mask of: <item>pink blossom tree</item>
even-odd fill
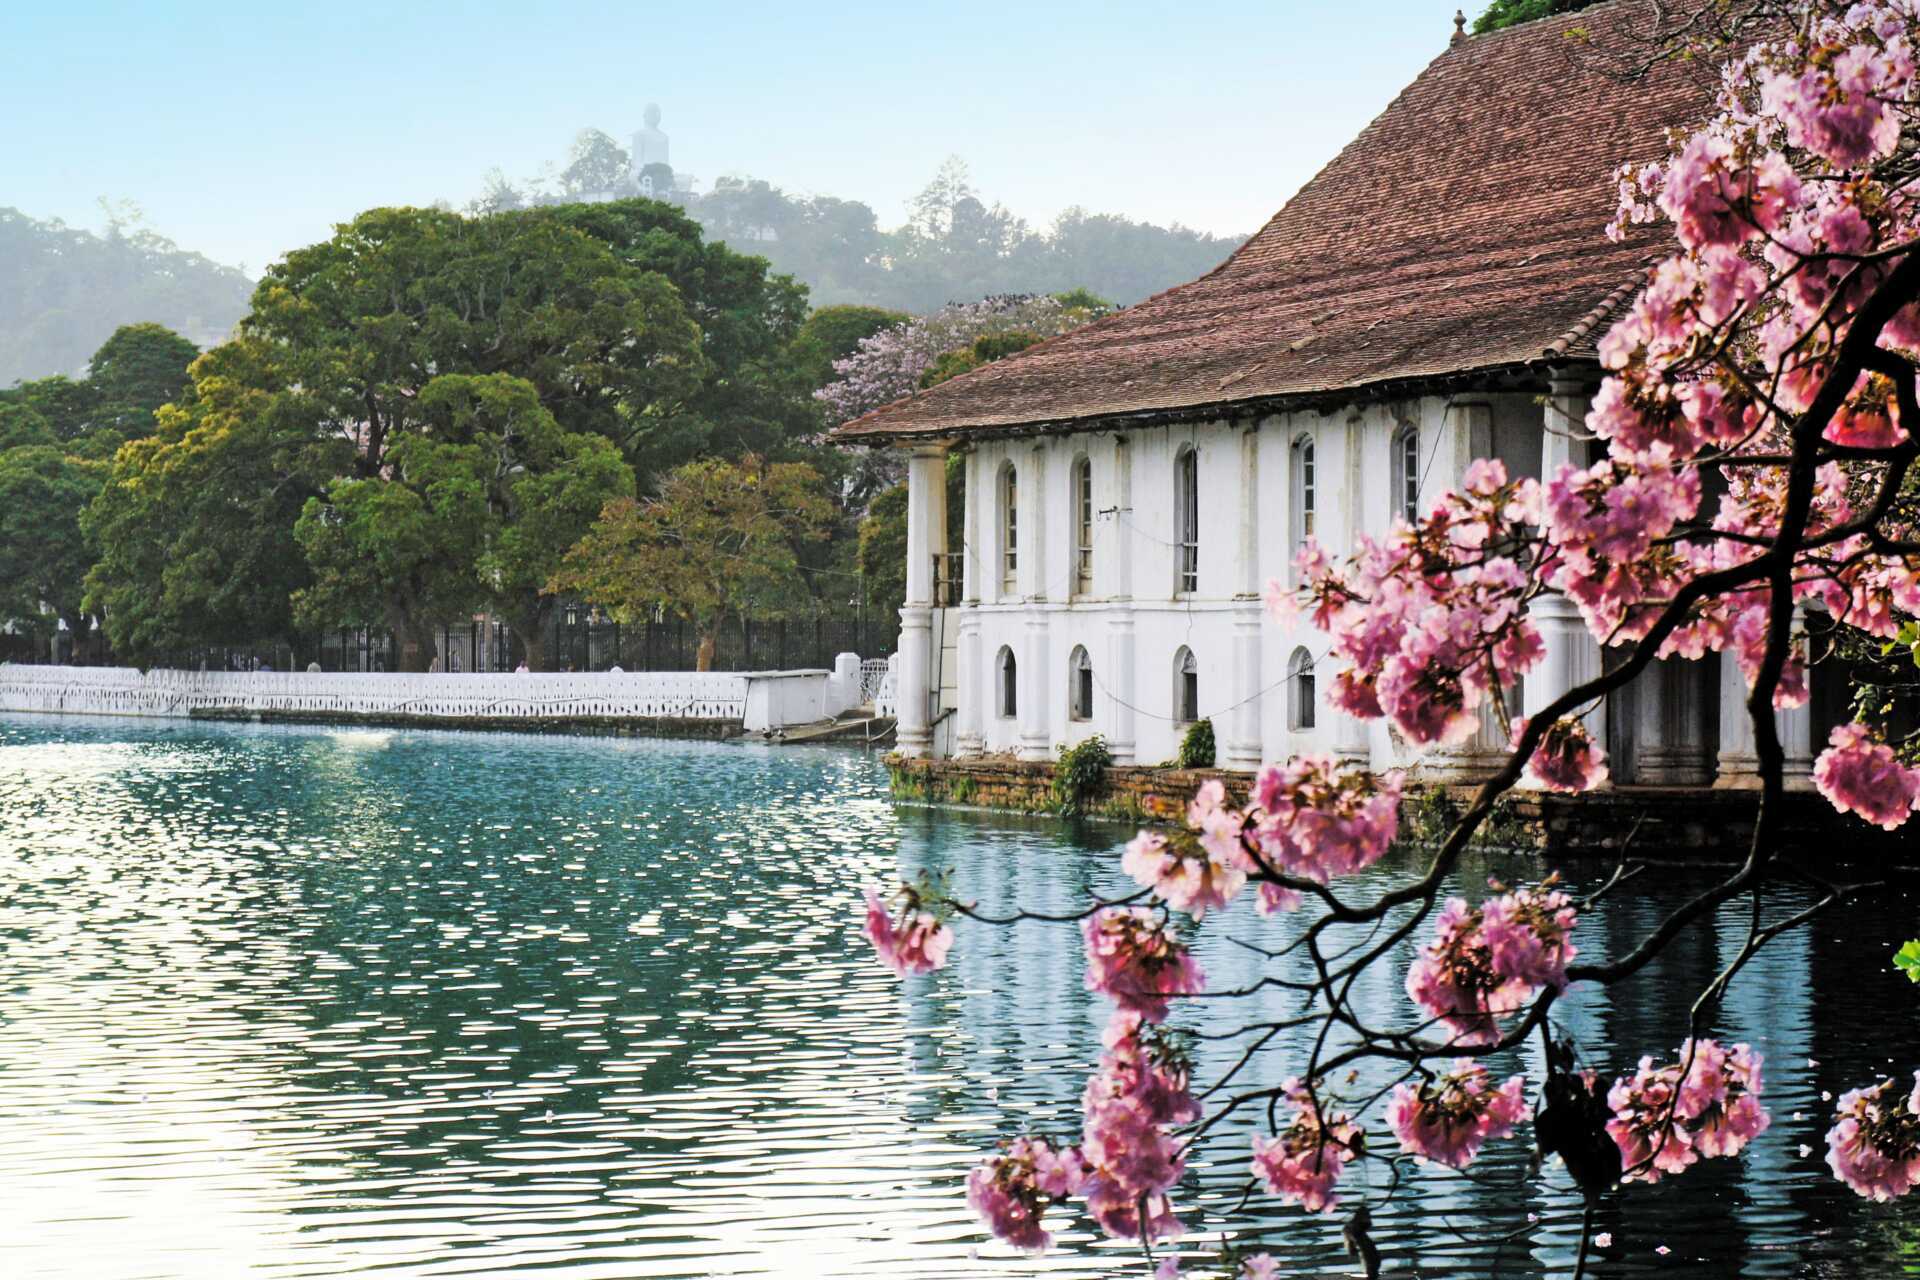
[[[1081,1144],[1018,1141],[980,1166],[972,1197],[994,1231],[1024,1249],[1047,1243],[1040,1216],[1077,1196],[1103,1230],[1151,1245],[1181,1233],[1180,1180],[1193,1157],[1244,1161],[1249,1184],[1309,1212],[1337,1212],[1343,1175],[1360,1161],[1423,1160],[1459,1171],[1528,1120],[1542,1154],[1560,1154],[1588,1192],[1679,1176],[1704,1159],[1735,1159],[1770,1128],[1760,1054],[1712,1038],[1726,988],[1773,938],[1888,884],[1897,871],[1841,882],[1783,852],[1784,754],[1774,712],[1808,700],[1808,657],[1796,607],[1877,641],[1911,643],[1920,586],[1920,170],[1914,0],[1815,1],[1765,15],[1728,54],[1717,113],[1675,137],[1668,158],[1622,172],[1616,235],[1635,223],[1668,223],[1675,243],[1598,349],[1606,376],[1584,424],[1606,456],[1532,481],[1483,459],[1426,512],[1336,558],[1310,542],[1298,557],[1298,586],[1269,588],[1275,612],[1307,611],[1341,664],[1329,697],[1347,715],[1388,721],[1412,745],[1448,745],[1474,733],[1488,707],[1511,729],[1511,750],[1420,870],[1375,891],[1342,883],[1379,860],[1398,835],[1402,781],[1310,756],[1260,771],[1243,808],[1212,787],[1196,798],[1183,829],[1142,833],[1122,859],[1140,891],[1081,913],[1089,987],[1114,1003],[1105,1059],[1086,1090]],[[1576,793],[1603,782],[1607,765],[1585,717],[1659,658],[1699,659],[1717,653],[1743,673],[1761,783],[1753,838],[1743,860],[1620,951],[1576,940],[1581,915],[1603,897],[1636,892],[1636,866],[1626,855],[1599,889],[1578,900],[1552,883],[1494,887],[1480,902],[1444,894],[1468,844],[1504,794],[1521,783]],[[1259,910],[1311,913],[1296,945],[1312,976],[1268,979],[1305,999],[1304,1013],[1251,1030],[1298,1037],[1306,1068],[1282,1081],[1251,1078],[1252,1052],[1214,1081],[1195,1082],[1175,1024],[1183,1002],[1249,994],[1208,988],[1184,937],[1234,915],[1243,895]],[[1687,931],[1713,927],[1729,911],[1745,933],[1734,959],[1697,995],[1671,1061],[1659,1045],[1635,1067],[1578,1071],[1549,1019],[1567,990],[1630,983]],[[1861,1196],[1890,1200],[1920,1185],[1920,1090],[1899,1079],[1844,1082],[1828,1141],[1833,1171]],[[1838,809],[1890,830],[1909,822],[1920,794],[1914,747],[1868,715],[1837,728],[1814,770],[1816,788]],[[1544,655],[1534,606],[1551,593],[1568,598],[1617,661],[1524,720],[1508,717],[1507,693]],[[927,886],[873,931],[882,938],[988,918],[956,891]],[[1352,994],[1406,944],[1416,944],[1402,1020],[1382,1025]],[[1548,1078],[1498,1082],[1481,1060],[1540,1036]],[[1252,1110],[1268,1118],[1251,1151],[1220,1151],[1222,1120]],[[1770,884],[1812,891],[1811,905],[1771,919],[1757,905]],[[1399,1074],[1390,1091],[1355,1094],[1347,1080],[1369,1062]],[[1371,1269],[1364,1204],[1348,1228]]]

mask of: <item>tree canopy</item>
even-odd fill
[[[32,623],[47,613],[64,622],[77,637],[91,629],[83,604],[85,575],[93,560],[81,528],[81,514],[103,487],[106,469],[104,463],[78,458],[53,445],[29,445],[0,451],[0,618]]]
[[[1599,0],[1493,0],[1475,21],[1472,29],[1475,34],[1483,34],[1547,17],[1582,10]]]
[[[201,362],[156,439],[122,452],[93,521],[103,552],[90,582],[120,652],[139,657],[206,641],[283,638],[292,629],[375,623],[402,635],[410,663],[431,663],[435,626],[479,607],[506,616],[534,660],[550,605],[539,591],[603,505],[696,456],[758,452],[781,459],[803,450],[820,423],[803,376],[787,355],[806,315],[804,290],[756,259],[704,241],[698,226],[670,204],[633,200],[466,217],[440,210],[373,209],[269,269],[235,341]],[[130,337],[102,355],[105,388],[134,383],[153,354]],[[58,415],[29,405],[0,428],[32,440]],[[221,540],[236,513],[256,522],[263,558]],[[268,596],[277,600],[248,620],[222,602]],[[183,473],[198,479],[192,490],[170,482]]]
[[[722,626],[749,609],[775,614],[805,591],[799,585],[799,549],[825,537],[834,507],[816,471],[805,463],[770,463],[750,455],[737,462],[716,458],[693,461],[664,476],[655,495],[641,503],[625,498],[609,504],[594,529],[571,550],[549,586],[607,607],[621,622],[647,618],[658,607],[686,619],[699,634],[698,670],[710,670]]]

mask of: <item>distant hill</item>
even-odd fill
[[[153,232],[112,222],[104,234],[71,227],[57,220],[38,221],[13,208],[0,208],[0,388],[31,378],[82,372],[92,354],[122,325],[155,321],[205,348],[224,340],[247,310],[254,285],[242,272],[183,249]]]
[[[1247,237],[1214,235],[1177,225],[1165,227],[1071,207],[1046,227],[1034,227],[999,203],[989,204],[975,191],[964,161],[951,157],[912,202],[908,223],[883,230],[869,204],[830,196],[796,194],[751,177],[722,177],[704,194],[662,162],[633,174],[630,153],[609,135],[590,128],[576,138],[568,166],[516,184],[496,169],[483,178],[483,194],[466,206],[474,214],[545,204],[653,196],[679,204],[717,241],[767,258],[775,268],[807,285],[814,306],[856,303],[925,315],[950,302],[972,302],[992,295],[1056,293],[1081,288],[1122,306],[1195,278],[1219,265]]]

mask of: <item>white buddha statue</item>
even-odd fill
[[[644,113],[644,128],[632,135],[630,151],[633,172],[636,177],[652,164],[670,165],[668,136],[659,129],[661,110],[657,104],[648,104]]]

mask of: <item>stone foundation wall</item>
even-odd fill
[[[1059,808],[1052,792],[1056,765],[1047,761],[1024,761],[1006,755],[959,759],[909,759],[895,755],[887,757],[894,798],[905,801],[961,805],[1024,813],[1053,813]],[[1238,771],[1165,769],[1147,766],[1116,766],[1105,770],[1105,785],[1088,801],[1088,816],[1134,821],[1177,821],[1200,786],[1210,779],[1220,779],[1235,803],[1244,803],[1254,775]]]
[[[1642,858],[1738,859],[1746,855],[1756,819],[1758,793],[1697,788],[1622,787],[1573,797],[1521,790],[1505,795],[1475,838],[1475,844],[1575,856],[1617,856],[1625,845]],[[961,805],[1024,813],[1058,812],[1053,792],[1054,764],[996,756],[960,759],[911,759],[888,757],[894,797],[902,802]],[[1191,797],[1206,780],[1221,779],[1234,802],[1243,804],[1254,775],[1245,772],[1128,766],[1107,769],[1104,786],[1088,801],[1089,816],[1136,822],[1179,822]],[[1786,846],[1829,862],[1858,857],[1920,859],[1920,844],[1838,813],[1816,793],[1788,793],[1783,817]],[[1403,836],[1416,842],[1439,841],[1471,801],[1475,786],[1410,787],[1400,815]]]

